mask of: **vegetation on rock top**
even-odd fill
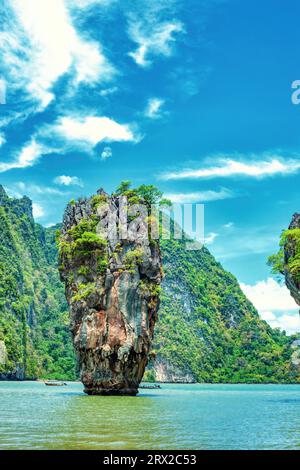
[[[300,228],[291,228],[282,232],[280,240],[280,247],[279,251],[275,254],[270,256],[268,260],[268,264],[272,267],[272,272],[275,274],[280,274],[284,275],[286,271],[290,272],[293,277],[295,278],[296,282],[300,283]],[[285,256],[285,252],[287,253],[291,253],[290,257]]]

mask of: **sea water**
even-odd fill
[[[136,397],[112,397],[86,396],[81,383],[70,383],[65,387],[47,387],[41,382],[0,382],[0,449],[179,449],[300,449],[300,385],[212,385],[208,384],[174,385],[163,384],[161,389],[153,390],[144,390]]]

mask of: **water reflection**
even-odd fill
[[[164,446],[171,448],[176,440],[176,428],[170,424],[167,401],[163,405],[158,396],[143,395],[136,397],[120,397],[74,396],[68,400],[67,406],[60,411],[57,422],[52,427],[53,440],[47,444],[47,448],[113,449],[117,448],[132,449],[154,447],[159,448],[163,440]]]

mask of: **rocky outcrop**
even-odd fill
[[[5,365],[7,361],[7,350],[4,341],[0,341],[0,365]]]
[[[292,297],[294,298],[298,305],[300,305],[300,280],[299,273],[294,270],[291,270],[291,261],[296,259],[295,257],[299,256],[297,242],[297,238],[288,236],[285,243],[284,248],[284,266],[285,264],[284,272],[286,284],[291,293]],[[300,214],[295,213],[289,226],[289,230],[300,229]]]
[[[197,383],[191,372],[187,370],[183,370],[175,366],[162,358],[158,357],[154,364],[153,369],[155,376],[155,381],[163,383]]]
[[[110,394],[119,394],[132,395],[136,394],[151,352],[151,344],[159,303],[159,286],[162,278],[160,250],[157,242],[149,239],[142,220],[138,238],[130,236],[119,239],[117,231],[111,223],[121,218],[121,195],[109,196],[99,189],[97,196],[84,200],[74,201],[68,205],[65,212],[59,241],[61,278],[65,284],[66,297],[70,307],[71,329],[74,347],[77,354],[81,378],[86,393],[95,395]]]
[[[23,368],[21,365],[17,364],[18,365],[15,365],[14,369],[8,372],[1,372],[1,369],[0,372],[0,380],[24,380],[25,376],[24,366]],[[0,366],[5,366],[8,360],[8,356],[7,349],[5,343],[5,341],[1,340],[0,343]]]

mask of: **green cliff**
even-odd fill
[[[273,274],[277,274],[284,278],[286,285],[295,301],[300,305],[300,213],[295,213],[290,224],[288,229],[283,231],[280,238],[280,247],[277,253],[269,257],[268,263],[272,268]]]
[[[272,329],[265,321],[261,320],[255,308],[242,292],[236,279],[233,275],[225,271],[205,247],[199,251],[186,251],[184,241],[162,241],[163,262],[165,275],[154,348],[158,354],[154,371],[159,377],[167,379],[171,378],[187,380],[193,378],[200,382],[244,382],[251,383],[300,381],[299,369],[292,364],[293,343],[296,338],[288,337],[276,329]]]
[[[46,229],[34,222],[32,214],[32,203],[28,198],[16,199],[9,198],[0,185],[0,341],[2,356],[0,363],[0,378],[17,379],[40,377],[57,377],[74,378],[74,360],[68,325],[68,311],[64,295],[64,291],[59,279],[56,262],[55,229]]]

